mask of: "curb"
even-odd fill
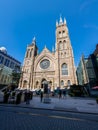
[[[47,110],[54,111],[67,112],[76,113],[85,114],[98,115],[98,113],[85,112],[79,111],[68,110],[60,109],[54,109],[56,108],[52,109],[51,108],[47,108],[33,107],[29,106],[15,105],[10,105],[4,104],[0,104],[0,106],[8,107],[12,107],[23,108],[35,109],[40,110]],[[65,109],[66,109],[66,108],[65,107]]]

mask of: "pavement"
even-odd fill
[[[58,97],[50,97],[51,102],[49,103],[40,102],[40,97],[34,97],[32,98],[34,99],[30,100],[30,104],[26,104],[26,102],[22,102],[22,103],[18,105],[12,104],[0,104],[1,105],[6,106],[21,107],[26,108],[39,109],[43,109],[47,110],[46,109],[50,110],[61,111],[73,112],[82,113],[94,114],[98,114],[98,104],[97,104],[95,99],[94,98],[80,97],[82,98],[78,97],[71,97],[67,96],[64,98],[59,99]]]

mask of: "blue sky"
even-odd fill
[[[39,48],[39,52],[41,52],[45,45],[46,45],[49,50],[52,50],[52,46],[55,45],[55,31],[56,27],[55,26],[56,20],[59,20],[60,14],[62,14],[62,18],[65,17],[67,22],[67,25],[69,30],[69,34],[71,42],[73,49],[75,60],[75,65],[77,66],[79,62],[81,55],[84,53],[85,56],[87,56],[94,51],[95,47],[98,42],[98,0],[0,0],[0,47],[3,46],[7,48],[8,54],[14,57],[20,61],[21,62],[23,62],[24,57],[27,45],[28,44],[30,44],[34,36],[36,37],[37,45]]]

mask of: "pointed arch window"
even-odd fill
[[[64,49],[66,49],[66,40],[64,40],[63,43]]]
[[[64,63],[63,65],[62,63],[61,72],[62,70],[62,75],[68,75],[68,68],[66,63]]]
[[[62,34],[60,30],[59,33],[59,37],[62,37]]]
[[[26,57],[27,59],[29,55],[29,51],[30,51],[28,48],[26,55]]]
[[[30,54],[30,58],[32,55],[33,49],[31,49]]]
[[[65,30],[62,31],[63,37],[67,36],[66,35]]]
[[[59,49],[62,50],[63,48],[63,44],[61,40],[59,43]]]

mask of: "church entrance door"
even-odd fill
[[[42,87],[44,89],[44,93],[48,93],[48,81],[46,79],[42,79],[41,85],[41,89]]]

